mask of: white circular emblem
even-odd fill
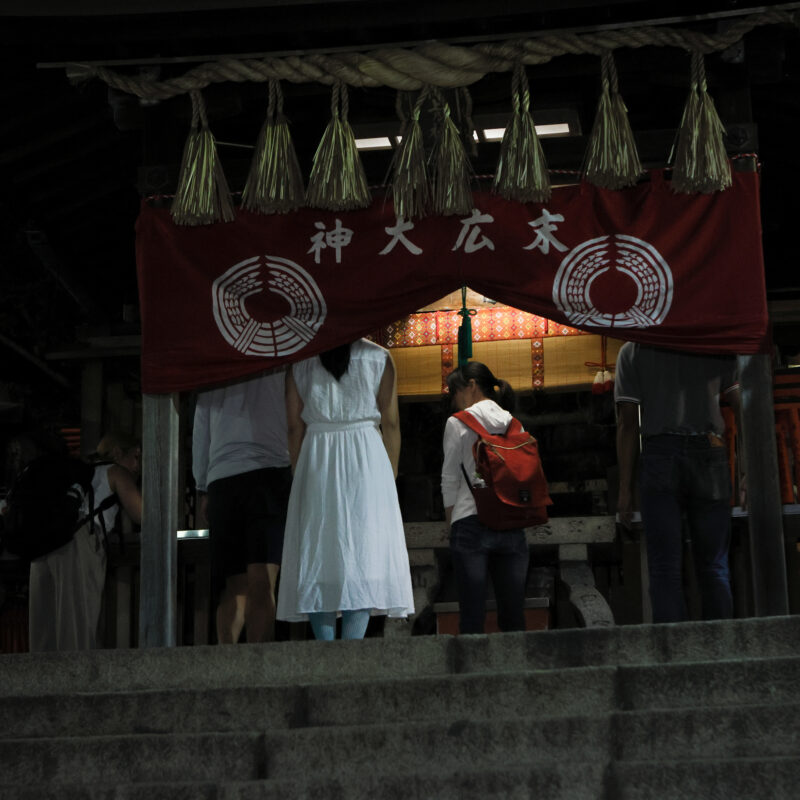
[[[660,324],[666,316],[671,306],[673,294],[673,282],[671,270],[659,252],[647,242],[631,236],[618,234],[589,240],[574,248],[562,261],[553,284],[553,302],[573,324],[623,328],[629,327],[642,328]],[[597,307],[599,298],[592,299],[592,291],[601,276],[607,281],[603,311]],[[624,298],[629,287],[633,281],[636,296],[632,303]],[[615,283],[620,288],[616,301],[608,301],[609,292],[613,293]]]
[[[287,356],[303,348],[318,332],[326,317],[326,304],[317,284],[305,270],[290,260],[273,256],[249,258],[236,264],[215,280],[212,287],[213,311],[218,328],[227,342],[245,355],[268,357]],[[273,321],[261,322],[253,318],[247,310],[246,302],[249,297],[263,291],[265,277],[270,291],[283,297],[289,305],[289,313]]]

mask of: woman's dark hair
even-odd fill
[[[485,364],[475,361],[470,361],[452,371],[447,378],[448,389],[451,396],[459,389],[466,388],[470,380],[474,380],[476,384],[487,398],[492,399],[509,412],[513,412],[515,405],[515,394],[509,383],[505,380],[496,378],[491,371]]]
[[[324,368],[338,381],[341,377],[348,369],[350,361],[350,356],[351,344],[348,343],[331,349],[320,354],[319,357]]]

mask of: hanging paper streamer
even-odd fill
[[[426,86],[419,94],[409,117],[403,124],[400,134],[401,142],[394,155],[392,167],[393,173],[391,191],[396,216],[406,219],[421,218],[426,216],[430,209],[431,201],[431,189],[424,149],[423,135],[419,119],[423,104],[429,94],[429,90]],[[398,93],[398,114],[402,117],[401,93]]]
[[[458,363],[459,367],[464,365],[469,361],[472,356],[472,335],[471,316],[477,314],[477,310],[473,309],[468,309],[466,305],[467,287],[463,285],[462,290],[462,307],[458,313],[461,316],[462,320],[458,330]]]
[[[519,62],[514,69],[512,83],[513,113],[504,133],[493,185],[493,191],[506,199],[521,202],[546,202],[551,196],[550,181],[545,159],[530,111],[530,93],[524,66]]]
[[[215,140],[209,129],[203,100],[199,91],[191,90],[190,95],[192,106],[191,128],[184,148],[176,192],[171,208],[171,213],[175,224],[187,226],[205,225],[221,221],[232,222],[235,216],[230,192],[217,153]]]
[[[353,210],[368,207],[372,200],[365,173],[348,118],[349,104],[347,86],[338,80],[333,86],[331,107],[332,117],[315,154],[306,196],[307,206],[333,211]]]
[[[708,94],[703,54],[693,50],[692,55],[691,87],[684,109],[676,146],[669,160],[673,164],[672,185],[675,192],[688,193],[698,192],[707,194],[729,188],[732,184],[731,171],[724,143],[725,131],[712,99]]]
[[[611,51],[605,51],[601,57],[602,83],[601,94],[587,150],[583,178],[590,183],[603,188],[615,190],[634,185],[643,171],[628,118],[627,109],[619,93],[617,72]]]
[[[472,172],[470,163],[457,129],[451,118],[449,105],[437,88],[432,91],[441,115],[441,129],[432,155],[433,171],[433,208],[436,215],[446,216],[458,214],[468,214],[472,211],[473,203],[470,182]]]
[[[250,170],[242,196],[242,205],[248,210],[267,214],[292,212],[302,206],[304,199],[303,179],[287,121],[283,113],[283,97],[279,81],[270,78],[267,118],[260,132]]]

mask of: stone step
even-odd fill
[[[286,686],[200,690],[149,691],[6,698],[3,702],[4,727],[0,728],[0,739],[73,736],[107,736],[127,734],[229,732],[323,726],[439,720],[468,717],[558,716],[609,712],[615,709],[614,667],[601,667],[498,675],[477,674],[395,680],[339,682],[326,685]]]
[[[665,708],[690,708],[744,705],[780,705],[797,701],[800,682],[800,656],[777,658],[755,658],[689,663],[637,666],[622,666],[616,671],[617,701],[619,710]]]
[[[197,689],[9,697],[3,701],[4,726],[0,729],[0,738],[20,738],[184,732],[189,733],[228,732],[322,726],[441,720],[449,718],[510,718],[516,715],[540,718],[609,713],[616,710],[702,708],[745,705],[779,705],[795,702],[800,681],[800,656],[792,658],[671,664],[639,667],[589,667],[498,674],[466,674],[425,678],[377,680],[342,683],[201,690]]]
[[[594,714],[628,709],[730,706],[741,704],[781,704],[794,701],[800,681],[800,656],[792,658],[671,664],[630,667],[596,667],[543,670],[495,675],[477,674],[295,686],[275,686],[203,690],[197,689],[8,697],[3,701],[4,721],[0,738],[22,738],[138,733],[167,733],[174,730],[191,733],[370,723],[377,719],[385,722],[441,719],[447,717],[500,717],[520,714],[542,717]]]
[[[791,756],[775,758],[746,758],[707,760],[612,762],[608,764],[582,763],[545,763],[524,767],[507,767],[495,770],[476,769],[464,764],[455,771],[433,770],[423,765],[412,774],[404,772],[383,775],[361,774],[335,779],[315,778],[313,768],[294,778],[253,781],[203,782],[185,781],[124,784],[94,784],[87,795],[86,785],[58,784],[1,787],[3,800],[179,800],[341,800],[430,800],[529,800],[532,796],[552,800],[752,800],[757,797],[772,800],[796,800],[800,783],[800,758]]]
[[[34,784],[68,784],[80,781],[83,785],[146,782],[195,781],[252,780],[265,778],[266,751],[263,735],[257,732],[155,735],[151,734],[101,737],[20,739],[0,741],[0,797],[4,797],[8,786]]]
[[[453,720],[415,724],[348,726],[277,731],[205,734],[142,735],[51,739],[7,739],[0,742],[0,796],[5,797],[5,788],[16,785],[74,783],[78,778],[84,785],[192,780],[211,781],[282,779],[290,781],[315,775],[326,780],[350,780],[353,775],[414,774],[418,769],[435,767],[449,773],[466,765],[492,771],[567,759],[603,764],[609,760],[611,718],[598,716],[541,721],[532,719],[490,720]]]
[[[751,755],[775,757],[800,754],[800,704],[779,706],[753,706],[731,709],[625,712],[603,715],[543,719],[523,718],[496,720],[463,719],[429,723],[305,729],[265,734],[268,761],[267,774],[272,778],[288,777],[301,771],[308,753],[316,754],[315,764],[324,774],[336,777],[351,769],[381,771],[398,760],[408,763],[429,763],[431,757],[444,768],[461,763],[476,764],[492,768],[505,764],[521,765],[561,758],[573,761],[646,760],[704,758],[720,759]]]
[[[552,763],[606,765],[613,761],[728,760],[738,758],[797,757],[800,752],[799,704],[779,706],[754,706],[731,709],[632,712],[547,719],[452,719],[436,722],[324,727],[261,732],[114,736],[61,739],[7,739],[0,742],[0,797],[14,786],[71,784],[79,777],[85,786],[150,782],[214,782],[274,780],[295,781],[317,776],[319,780],[349,782],[355,776],[414,775],[421,769],[453,773],[466,766],[481,771],[533,768]]]
[[[340,681],[438,676],[463,673],[516,673],[534,669],[616,665],[637,665],[795,656],[800,635],[800,616],[721,621],[563,630],[481,636],[423,636],[404,639],[370,639],[360,642],[288,642],[230,647],[195,647],[10,655],[0,656],[3,678],[0,682],[0,697],[72,693],[94,691],[194,689],[278,685],[319,684]]]
[[[608,770],[608,794],[604,796],[616,800],[731,800],[754,800],[759,797],[768,800],[796,800],[800,794],[800,755],[772,758],[743,756],[732,759],[705,760],[614,762]]]
[[[654,762],[673,759],[725,759],[750,756],[769,757],[800,756],[800,702],[775,705],[744,705],[732,708],[658,710],[621,712],[614,715],[611,733],[615,759],[621,761],[645,760]]]
[[[86,786],[60,785],[3,788],[3,800],[86,800],[87,796],[94,800],[377,800],[504,800],[530,800],[531,796],[551,800],[605,800],[603,785],[606,768],[604,764],[566,764],[561,762],[519,767],[511,765],[498,769],[476,769],[465,764],[455,770],[433,769],[424,765],[412,765],[404,772],[400,766],[393,774],[352,774],[339,778],[315,778],[313,768],[292,779],[212,783],[206,782],[167,782],[92,786],[90,795],[86,795]]]
[[[638,712],[541,720],[535,719],[486,720],[466,719],[433,723],[331,727],[252,733],[148,735],[0,741],[1,797],[10,787],[34,784],[69,784],[79,775],[84,785],[186,780],[226,782],[233,779],[294,781],[315,774],[328,781],[348,782],[355,775],[392,775],[403,765],[410,776],[434,763],[443,772],[453,772],[467,765],[483,771],[529,768],[547,763],[594,764],[671,760],[725,760],[750,757],[796,757],[800,750],[797,721],[800,706],[758,706],[733,709]]]

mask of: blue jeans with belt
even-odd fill
[[[702,600],[703,619],[732,618],[733,608],[728,560],[731,511],[730,507],[731,485],[727,452],[725,446],[714,446],[706,435],[691,436],[665,434],[645,438],[640,463],[640,502],[647,549],[653,622],[680,622],[687,618],[682,579],[682,526],[684,515],[687,522]]]
[[[450,549],[456,581],[459,604],[459,631],[463,634],[484,632],[487,586],[487,580],[491,578],[497,604],[498,627],[502,631],[525,630],[524,604],[529,558],[529,551],[524,530],[494,531],[482,524],[476,514],[456,520],[451,526]]]

